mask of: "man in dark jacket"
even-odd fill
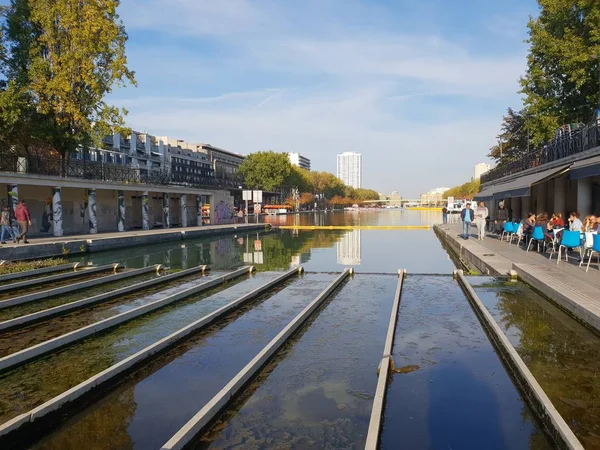
[[[496,225],[496,232],[501,233],[504,227],[504,224],[508,221],[509,217],[508,211],[504,208],[504,203],[501,203],[497,212],[496,217],[495,223]]]
[[[22,238],[25,244],[28,244],[27,235],[28,229],[31,224],[31,220],[29,211],[24,201],[20,200],[15,210],[15,217],[18,222],[20,231],[20,235],[16,239],[18,244]]]
[[[470,204],[466,203],[465,207],[461,212],[461,219],[463,222],[463,239],[469,239],[469,235],[471,224],[474,219],[474,211],[471,209]]]

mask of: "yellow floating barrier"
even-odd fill
[[[428,225],[405,225],[401,226],[277,226],[275,227],[281,229],[298,230],[400,230],[419,229],[423,230],[432,228]]]

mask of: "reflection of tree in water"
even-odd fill
[[[72,348],[65,351],[64,354],[68,354],[68,358],[47,358],[35,361],[5,374],[0,379],[0,422],[4,422],[49,400],[67,390],[98,372],[97,367],[105,368],[113,365],[117,360],[117,356],[108,350],[94,356],[93,364],[90,364],[90,356],[84,352],[76,351]],[[68,363],[56,364],[59,359]]]
[[[274,232],[262,237],[262,243],[263,259],[264,263],[256,266],[257,270],[262,271],[284,270],[288,268],[294,256],[300,254],[308,254],[311,249],[316,248],[332,248],[341,238],[345,232],[343,231],[301,231],[295,236],[290,231],[283,231],[281,232]],[[246,247],[239,247],[243,253]]]
[[[512,288],[503,288],[496,292],[498,300],[497,307],[500,313],[500,322],[504,330],[519,338],[517,351],[560,413],[566,421],[573,429],[586,448],[600,448],[600,377],[600,350],[598,338],[549,302],[525,286]]]
[[[111,396],[108,401],[102,402],[87,409],[83,417],[71,424],[64,425],[67,430],[53,434],[44,440],[37,448],[41,448],[53,450],[74,449],[98,450],[105,449],[126,449],[133,448],[133,443],[127,429],[137,407],[135,402],[133,389],[127,389],[115,396]]]

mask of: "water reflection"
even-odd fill
[[[499,282],[493,279],[471,279],[475,289],[555,406],[568,424],[587,449],[600,449],[600,380],[598,376],[600,372],[600,338],[524,284],[507,283]]]
[[[342,236],[341,240],[337,242],[337,263],[341,265],[346,265],[353,266],[361,264],[361,230],[353,230],[346,233]]]
[[[477,449],[550,448],[545,435],[516,389],[459,287],[451,277],[422,277],[409,275],[404,284],[393,353],[395,368],[406,368],[394,374],[387,393],[382,439],[382,449],[411,448],[468,448]]]
[[[163,264],[178,270],[204,264],[208,265],[214,270],[229,270],[250,263],[259,271],[279,271],[303,264],[307,270],[330,272],[339,271],[348,266],[360,266],[360,271],[394,273],[400,268],[405,268],[413,273],[450,273],[455,267],[432,230],[352,230],[348,231],[328,230],[282,230],[266,233],[250,233],[158,244],[85,255],[82,260],[96,264],[105,264],[118,260],[128,267],[142,267],[154,264]],[[436,211],[381,210],[377,211],[315,213],[265,217],[269,222],[284,225],[430,225],[441,221],[441,214]]]

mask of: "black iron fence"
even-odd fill
[[[236,176],[204,176],[196,174],[183,174],[161,169],[136,168],[118,164],[88,161],[76,159],[63,160],[59,158],[35,157],[28,158],[10,154],[0,154],[0,172],[7,172],[38,175],[45,175],[90,180],[114,182],[131,184],[171,186],[179,186],[191,188],[218,189],[240,189],[243,185],[243,180]]]
[[[519,159],[497,167],[487,172],[481,176],[481,183],[487,183],[517,173],[571,156],[600,146],[600,124],[595,124],[571,132],[555,139],[550,143],[542,148],[531,152]]]

